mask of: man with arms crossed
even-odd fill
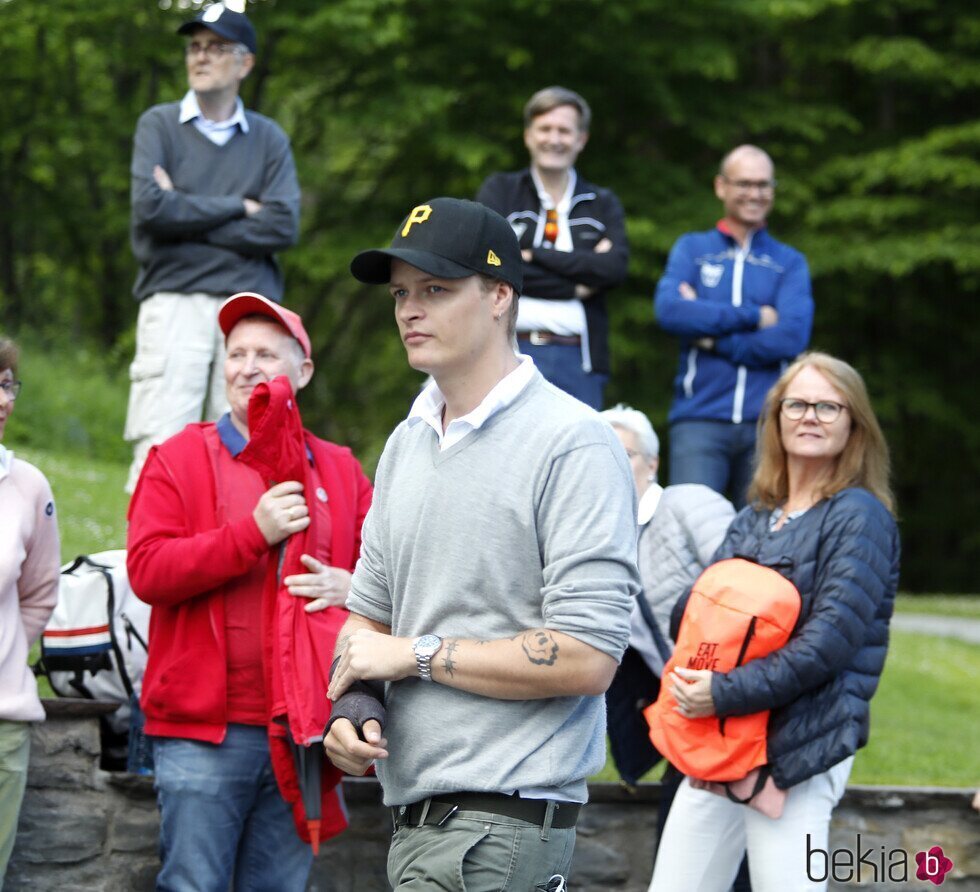
[[[670,415],[670,484],[699,483],[730,496],[737,509],[744,506],[747,486],[752,475],[757,421],[765,396],[786,363],[808,347],[813,317],[811,286],[806,259],[800,252],[770,236],[765,224],[775,196],[774,166],[768,154],[754,145],[741,145],[725,155],[713,186],[723,205],[725,215],[712,231],[687,233],[675,243],[656,291],[655,308],[659,326],[680,340],[680,358]]]
[[[587,797],[585,778],[604,764],[604,694],[629,638],[630,612],[637,592],[635,496],[624,452],[612,431],[594,412],[545,381],[529,358],[514,355],[512,336],[522,265],[517,239],[503,217],[474,202],[439,197],[413,209],[397,231],[390,250],[363,251],[351,263],[352,274],[365,283],[388,284],[409,364],[433,377],[389,440],[378,468],[375,505],[365,523],[362,551],[347,604],[352,613],[340,636],[330,692],[336,708],[325,746],[336,766],[361,775],[374,760],[396,828],[387,865],[393,888],[496,889],[560,889],[569,869],[579,806]],[[349,707],[352,698],[368,699],[363,681],[387,681],[385,740],[376,721],[377,708]]]
[[[127,488],[131,493],[150,447],[181,431],[187,423],[216,419],[227,409],[222,374],[224,342],[216,320],[219,306],[228,295],[248,289],[280,303],[284,285],[274,254],[297,242],[300,191],[287,135],[272,119],[245,109],[238,94],[242,82],[253,68],[257,48],[255,30],[246,16],[215,3],[177,29],[187,37],[185,53],[189,90],[181,101],[154,106],[142,115],[136,127],[131,175],[131,239],[139,270],[133,293],[140,303],[125,436],[135,447]]]
[[[605,293],[625,280],[629,255],[622,204],[612,190],[591,184],[577,174],[575,164],[588,139],[592,112],[584,98],[567,88],[555,86],[535,92],[524,108],[524,141],[530,156],[530,166],[522,171],[491,174],[480,188],[477,199],[506,217],[518,236],[522,250],[524,287],[516,329],[522,352],[531,356],[546,379],[594,408],[602,409],[603,389],[610,371]]]

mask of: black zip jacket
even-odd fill
[[[479,189],[476,199],[508,219],[518,235],[521,248],[533,250],[532,260],[524,265],[524,295],[541,299],[566,300],[575,299],[575,285],[582,284],[598,290],[584,302],[592,371],[609,374],[608,320],[604,293],[626,279],[629,256],[623,207],[613,192],[577,178],[569,215],[573,252],[564,252],[534,244],[539,222],[544,215],[529,168],[517,172],[495,173],[488,177]],[[605,237],[613,243],[612,251],[596,254],[594,248]]]

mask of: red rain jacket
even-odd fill
[[[228,579],[249,569],[269,548],[252,517],[221,527],[217,521],[213,449],[221,447],[214,424],[193,424],[151,451],[130,505],[127,567],[134,592],[152,606],[149,655],[141,699],[148,734],[221,743],[226,733],[226,651],[222,586]],[[298,833],[309,841],[293,760],[280,718],[286,714],[297,742],[319,737],[329,714],[326,682],[336,636],[348,613],[339,607],[312,614],[303,612],[305,602],[275,588],[279,548],[271,549],[262,621],[272,763],[284,798],[291,803]],[[360,530],[371,501],[372,487],[350,450],[319,439],[303,430],[290,390],[289,399],[271,400],[254,431],[250,425],[250,442],[240,456],[268,480],[300,479],[308,483],[308,447],[327,493],[331,522],[331,564],[353,571],[360,549]],[[341,777],[326,760],[323,769],[321,839],[329,839],[347,825],[334,788]],[[316,535],[310,529],[287,540],[282,576],[308,572],[299,561],[307,535]],[[302,457],[302,477],[297,463],[291,465],[296,476],[267,477],[279,459],[295,462],[297,443]],[[276,446],[267,435],[278,425],[290,435]]]

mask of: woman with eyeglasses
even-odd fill
[[[749,505],[736,516],[714,560],[747,555],[782,572],[797,587],[802,599],[800,618],[788,643],[781,649],[725,673],[679,668],[662,682],[669,685],[685,718],[737,716],[769,710],[767,757],[778,797],[785,795],[781,816],[776,819],[684,780],[670,810],[650,887],[651,892],[728,890],[746,849],[754,892],[826,889],[826,871],[819,852],[826,852],[831,814],[844,791],[856,751],[869,741],[869,704],[884,665],[899,568],[899,545],[886,444],[859,373],[847,363],[823,353],[806,353],[785,370],[768,395],[760,423],[758,463],[749,492]],[[686,598],[674,612],[675,634]]]
[[[29,748],[29,722],[44,720],[45,716],[27,660],[30,645],[38,639],[56,603],[59,571],[59,539],[51,490],[43,474],[29,463],[17,458],[0,443],[0,888],[13,847],[19,812],[26,783]],[[0,441],[21,389],[16,376],[18,352],[12,341],[0,337]]]

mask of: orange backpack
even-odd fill
[[[669,674],[677,667],[725,672],[785,646],[801,612],[801,596],[794,585],[775,570],[742,558],[731,558],[710,565],[695,581],[682,619],[674,653],[665,666],[658,700],[644,710],[653,744],[678,770],[691,777],[707,781],[727,782],[738,780],[767,762],[766,746],[769,711],[737,716],[688,719],[675,710],[677,702],[670,692]]]

